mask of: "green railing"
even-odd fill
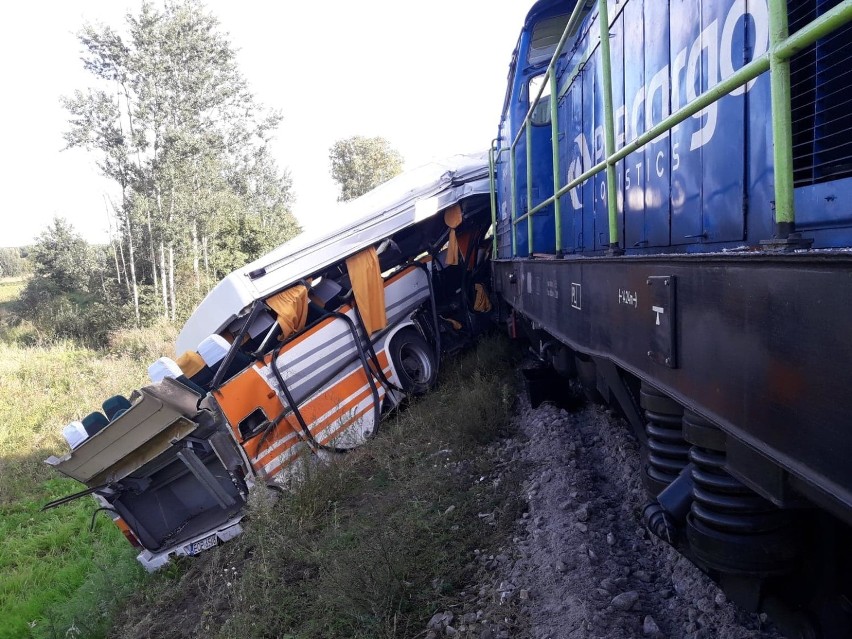
[[[517,225],[528,219],[528,255],[533,256],[533,230],[532,217],[550,205],[554,204],[556,256],[562,255],[562,239],[560,198],[600,172],[606,171],[609,238],[609,251],[614,254],[620,253],[618,225],[616,164],[627,156],[738,88],[770,71],[772,133],[774,146],[775,220],[777,238],[784,240],[795,232],[790,66],[790,58],[819,39],[852,21],[852,0],[845,0],[792,35],[788,31],[787,0],[767,0],[769,12],[769,45],[768,50],[639,136],[616,152],[612,84],[609,24],[607,0],[597,0],[603,89],[605,159],[564,185],[560,184],[557,111],[558,101],[556,66],[567,42],[594,6],[595,0],[579,0],[570,16],[538,90],[510,147],[511,215],[512,255],[517,255]],[[532,198],[532,116],[547,86],[550,90],[551,141],[553,160],[553,195],[533,207]],[[516,147],[523,134],[526,144],[527,210],[521,217],[517,215],[516,179]],[[493,253],[497,256],[495,156],[496,148],[493,142],[490,153],[492,219],[494,223]]]

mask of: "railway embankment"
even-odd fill
[[[539,639],[664,637],[677,638],[777,639],[778,635],[764,617],[748,614],[734,606],[706,575],[668,545],[648,534],[641,522],[641,512],[648,499],[641,483],[638,447],[625,422],[606,409],[588,404],[567,411],[547,403],[534,410],[522,396],[514,412],[510,436],[493,444],[494,468],[482,481],[496,483],[515,480],[522,507],[511,534],[495,552],[475,549],[472,555],[480,567],[476,584],[468,587],[468,596],[457,609],[443,611],[430,620],[426,639],[457,635],[491,639],[514,637]]]
[[[518,358],[501,338],[492,338],[444,367],[438,389],[385,421],[378,436],[358,451],[306,469],[301,484],[291,492],[253,501],[243,536],[196,558],[180,560],[152,577],[126,604],[110,636],[135,639],[146,637],[390,637],[498,639],[629,638],[779,638],[767,620],[735,608],[705,575],[667,545],[646,534],[640,519],[647,498],[641,485],[638,446],[623,421],[603,408],[575,401],[569,411],[546,403],[533,410],[521,390]]]

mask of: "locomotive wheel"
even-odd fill
[[[437,377],[437,370],[434,352],[424,338],[414,328],[407,328],[402,330],[393,337],[390,346],[390,355],[404,391],[416,395],[424,395],[434,384]]]

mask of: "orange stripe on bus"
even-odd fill
[[[325,445],[342,430],[350,426],[359,419],[361,418],[372,409],[372,407],[368,407],[343,424],[331,434],[318,443]],[[296,455],[284,463],[280,464],[268,472],[268,477],[273,477],[282,471],[283,468],[292,464],[301,455]]]
[[[315,435],[339,419],[347,412],[358,406],[362,401],[372,394],[372,390],[367,384],[357,395],[345,404],[340,406],[321,421],[318,419],[329,412],[323,413],[313,419],[308,419],[303,411],[303,416],[309,425],[312,434]],[[260,454],[264,455],[253,464],[257,468],[262,468],[272,461],[299,441],[299,437],[294,437],[288,442],[281,442],[289,433],[280,438],[269,441],[269,445],[264,448],[264,452],[253,455],[252,460]],[[291,431],[300,432],[300,427],[293,416],[286,419]],[[385,392],[380,388],[380,402]],[[373,410],[371,406],[365,410]],[[351,424],[351,419],[345,424]],[[386,374],[389,369],[385,369]]]
[[[332,413],[322,423],[327,423],[336,419],[353,405],[363,400],[367,396],[362,389],[367,388],[367,393],[371,392],[364,370],[360,368],[353,371],[334,386],[325,391],[300,408],[303,417],[313,431],[318,420],[325,415]],[[300,426],[294,415],[288,415],[276,428],[274,432],[269,435],[264,443],[270,444],[264,448],[273,448],[278,441],[282,439],[292,432],[300,432]],[[256,437],[243,443],[243,447],[251,460],[263,454],[258,448],[260,438]],[[387,356],[383,351],[379,356],[379,362],[383,369],[387,371]],[[343,404],[340,403],[357,393],[358,397]],[[384,393],[380,389],[380,397]]]

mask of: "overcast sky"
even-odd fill
[[[337,191],[329,176],[328,150],[335,140],[353,135],[384,135],[404,156],[407,168],[456,153],[486,149],[497,130],[510,57],[531,0],[433,0],[419,3],[382,0],[311,2],[278,2],[209,0],[207,4],[239,50],[238,63],[261,102],[282,112],[284,118],[273,147],[280,166],[290,169],[297,199],[295,212],[306,228],[313,228],[334,205]],[[62,151],[66,117],[58,98],[90,84],[79,60],[80,48],[74,34],[86,20],[121,27],[125,13],[137,11],[140,3],[126,0],[54,0],[9,3],[0,22],[0,70],[3,90],[0,100],[0,246],[28,244],[56,215],[67,217],[90,241],[106,241],[104,194],[115,194],[115,186],[98,176],[93,156],[81,150]]]

